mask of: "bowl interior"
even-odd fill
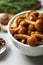
[[[11,23],[15,20],[14,19],[20,15],[30,12],[31,10],[27,11],[26,11],[19,13],[12,17],[8,24],[7,29],[8,33],[12,39],[14,41],[19,44],[29,47],[33,47],[32,46],[25,44],[23,44],[15,39],[12,35],[9,30],[10,28]],[[43,13],[43,11],[40,11],[36,10],[40,13]],[[43,47],[43,45],[39,45],[41,46],[35,46],[38,47]]]

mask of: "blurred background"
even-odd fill
[[[16,13],[26,10],[35,9],[33,10],[37,9],[40,9],[41,7],[41,2],[40,1],[42,0],[38,1],[40,0],[0,0],[0,12],[6,12],[15,14]]]

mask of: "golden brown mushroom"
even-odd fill
[[[35,29],[34,25],[30,24],[29,26],[28,24],[28,30],[30,31],[34,31]]]
[[[27,44],[31,45],[32,46],[36,46],[37,44],[37,39],[35,35],[31,35],[31,36],[27,38]]]
[[[20,34],[25,34],[26,32],[26,28],[22,26],[21,26],[18,32]]]
[[[14,38],[17,39],[27,39],[27,44],[31,45],[32,46],[36,46],[37,44],[37,39],[35,35],[30,36],[22,34],[14,34]]]
[[[18,27],[19,23],[26,18],[25,17],[23,14],[22,16],[18,16],[17,19],[16,17],[14,21],[11,25],[11,27]]]
[[[43,13],[40,13],[38,17],[39,19],[43,19]]]
[[[12,34],[17,33],[22,34],[26,33],[26,28],[22,26],[19,25],[18,27],[10,27],[10,31]]]
[[[43,23],[42,19],[39,19],[35,22],[31,22],[33,21],[24,20],[29,24],[31,24],[35,26],[35,27],[38,31],[42,31],[43,27]]]

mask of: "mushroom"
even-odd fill
[[[7,32],[7,25],[1,25],[0,28],[3,32]]]
[[[21,26],[18,32],[20,34],[26,34],[26,28],[22,26]]]
[[[31,36],[27,38],[27,44],[31,45],[32,46],[36,46],[37,44],[37,39],[35,35],[31,35]]]
[[[1,13],[0,16],[0,21],[3,25],[7,25],[9,20],[9,15],[6,13]]]
[[[34,25],[30,24],[29,26],[28,24],[28,30],[30,31],[34,31],[35,29]]]
[[[43,13],[40,13],[38,17],[39,19],[43,19]]]
[[[11,27],[10,26],[10,30],[11,34],[13,34],[17,32],[18,32],[19,28],[15,27],[17,28]]]
[[[38,31],[42,31],[43,27],[43,23],[42,19],[38,19],[36,22],[25,20],[28,24],[31,24],[35,26],[35,27]]]
[[[26,33],[26,28],[22,26],[19,25],[19,26],[15,28],[16,27],[10,27],[10,31],[12,34],[16,33],[20,33],[18,34],[22,33],[21,34]]]
[[[33,10],[25,14],[26,18],[26,19],[34,21],[36,21],[38,17],[39,13],[37,11]]]
[[[14,38],[18,40],[19,39],[24,39],[28,41],[26,43],[30,45],[31,46],[42,45],[43,43],[42,41],[38,41],[37,37],[41,37],[39,38],[43,39],[43,36],[39,34],[40,35],[36,34],[33,34],[30,36],[23,34],[14,34]]]
[[[26,39],[27,40],[27,44],[31,45],[32,46],[36,46],[37,44],[37,39],[35,35],[30,36],[23,34],[14,34],[14,38],[17,39]]]
[[[29,18],[29,20],[34,21],[38,20],[36,19],[38,18],[34,15],[30,15]]]
[[[28,25],[28,21],[27,23],[24,19],[24,21],[21,21],[20,24],[22,26],[27,26]]]
[[[18,27],[19,23],[26,18],[25,17],[24,15],[20,16],[19,16],[16,18],[15,19],[11,25],[11,27]]]
[[[36,33],[34,34],[37,38],[38,37],[42,39],[43,39],[43,34]]]

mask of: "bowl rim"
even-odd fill
[[[10,26],[14,19],[18,16],[26,13],[32,11],[30,10],[26,10],[28,11],[24,11],[17,14],[12,17],[9,22],[7,26],[7,31],[9,35],[12,39],[14,41],[18,44],[29,47],[33,48],[42,47],[43,47],[43,45],[37,46],[33,46],[33,47],[29,45],[25,44],[23,44],[15,39],[12,35],[9,30]],[[37,12],[42,13],[43,13],[43,11],[36,10]]]

